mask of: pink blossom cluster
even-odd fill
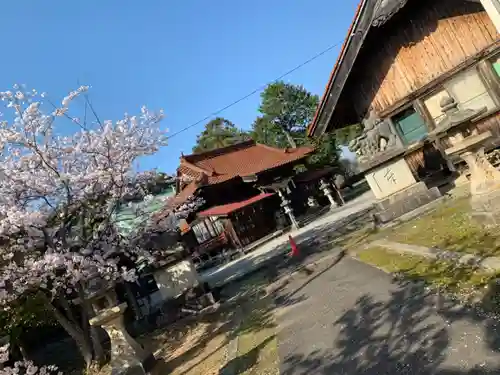
[[[153,113],[143,106],[138,116],[125,115],[120,121],[101,121],[97,118],[90,124],[70,115],[70,103],[87,93],[88,87],[83,86],[67,95],[60,104],[47,111],[43,110],[51,102],[34,90],[30,91],[16,85],[12,91],[0,92],[0,99],[13,111],[11,120],[0,121],[0,303],[10,301],[29,289],[40,288],[52,293],[72,288],[79,282],[96,273],[109,280],[122,279],[133,280],[136,271],[121,267],[117,254],[126,254],[135,259],[145,256],[137,242],[120,235],[113,222],[113,215],[123,202],[125,197],[134,191],[137,181],[155,179],[155,171],[138,175],[132,167],[138,158],[154,153],[167,142],[166,133],[158,127],[164,113]],[[195,201],[190,201],[172,213],[176,219],[183,217],[198,206]],[[69,121],[80,129],[70,136],[64,136],[57,126],[63,126]]]
[[[15,363],[13,367],[0,368],[0,375],[59,375],[64,374],[56,368],[58,367],[52,365],[48,366],[36,366],[33,362],[29,361],[20,361]]]

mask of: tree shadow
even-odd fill
[[[175,350],[174,346],[169,346],[168,341],[163,342],[163,352],[158,354],[158,361],[152,373],[160,375],[171,373],[175,370],[180,371],[180,374],[186,374],[199,366],[203,366],[205,362],[222,350],[227,350],[228,346],[236,336],[242,336],[248,334],[257,333],[266,328],[276,328],[273,312],[273,305],[268,297],[263,298],[259,295],[245,301],[235,306],[231,305],[225,306],[231,313],[224,316],[222,325],[220,325],[221,318],[216,319],[213,327],[209,326],[204,334],[196,339],[188,349],[180,354],[169,357]],[[249,352],[230,361],[220,373],[240,374],[255,365],[259,357],[259,353],[274,336],[265,340]],[[212,341],[215,336],[224,336],[215,346]],[[243,320],[243,324],[239,324]]]
[[[257,364],[259,359],[259,355],[262,349],[266,347],[267,344],[275,338],[275,336],[270,336],[263,341],[252,349],[246,353],[235,358],[231,360],[224,366],[219,371],[218,375],[237,375],[245,373],[248,370],[252,368]]]
[[[309,277],[303,282],[295,288],[289,292],[285,294],[279,293],[285,288],[286,284],[282,285],[272,293],[276,295],[275,301],[277,305],[281,307],[288,307],[295,304],[302,302],[306,299],[305,295],[299,295],[299,293],[311,283],[318,278],[324,274],[329,271],[339,263],[346,255],[345,251],[340,251],[338,255],[326,266],[318,272],[314,274],[314,271],[308,271],[307,273]]]
[[[398,375],[402,374],[437,375],[474,375],[499,373],[499,369],[489,369],[481,363],[466,365],[460,364],[461,353],[451,353],[452,335],[450,326],[461,320],[471,320],[483,326],[485,346],[492,350],[498,350],[499,339],[498,330],[498,322],[481,316],[472,310],[465,308],[457,308],[457,303],[443,303],[437,311],[435,301],[435,295],[428,290],[424,283],[412,281],[398,281],[398,286],[391,291],[390,298],[386,300],[378,300],[375,296],[368,294],[361,296],[332,326],[335,338],[330,350],[316,350],[306,354],[292,354],[285,357],[282,366],[281,375],[318,374],[333,374],[366,375],[371,374]]]
[[[170,373],[186,364],[196,360],[196,363],[188,365],[192,368],[207,360],[225,347],[230,339],[228,337],[234,328],[235,312],[232,305],[222,305],[220,309],[204,314],[193,316],[179,320],[167,326],[145,335],[138,338],[138,340],[144,347],[148,351],[154,353],[157,360],[153,373],[158,374]]]
[[[312,259],[320,257],[333,250],[340,250],[344,249],[346,245],[353,246],[362,242],[376,231],[373,227],[373,208],[370,207],[347,216],[339,220],[334,221],[318,226],[293,237],[299,248],[300,256],[292,259],[288,262],[283,262],[282,259],[277,258],[276,270],[276,274],[290,271],[297,266]],[[279,246],[289,247],[289,244]]]

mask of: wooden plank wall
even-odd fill
[[[477,122],[477,123],[473,124],[472,127],[477,129],[479,133],[481,133],[490,130],[496,137],[500,137],[500,112],[499,112],[495,114]]]
[[[456,67],[469,58],[495,43],[499,36],[495,28],[480,3],[452,0],[421,0],[408,5],[381,29],[373,29],[366,41],[352,73],[353,84],[349,84],[351,92],[350,98],[356,98],[355,109],[358,116],[362,116],[371,103],[379,114],[410,94],[445,73]]]
[[[405,159],[413,173],[417,176],[424,170],[429,170],[428,162],[425,160],[433,159],[437,160],[440,157],[432,144],[428,143],[407,153]],[[498,113],[488,116],[474,123],[469,126],[470,130],[477,129],[479,133],[481,133],[489,130],[495,136],[488,145],[486,143],[486,151],[488,152],[500,146],[500,111]],[[451,147],[452,145],[448,138],[446,137],[440,140],[441,145],[445,148]],[[456,162],[461,162],[460,158],[456,157],[452,159]]]
[[[424,157],[423,147],[415,150],[405,155],[405,160],[415,176],[419,175],[422,168],[425,168]]]

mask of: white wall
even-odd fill
[[[176,298],[188,289],[197,285],[199,281],[198,274],[191,260],[185,260],[170,267],[169,267],[155,271],[153,275],[158,286],[161,295],[164,300]]]

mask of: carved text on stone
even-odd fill
[[[392,170],[391,168],[387,168],[384,174],[384,179],[385,177],[387,181],[392,183],[395,184],[397,183],[395,176],[395,174]]]

